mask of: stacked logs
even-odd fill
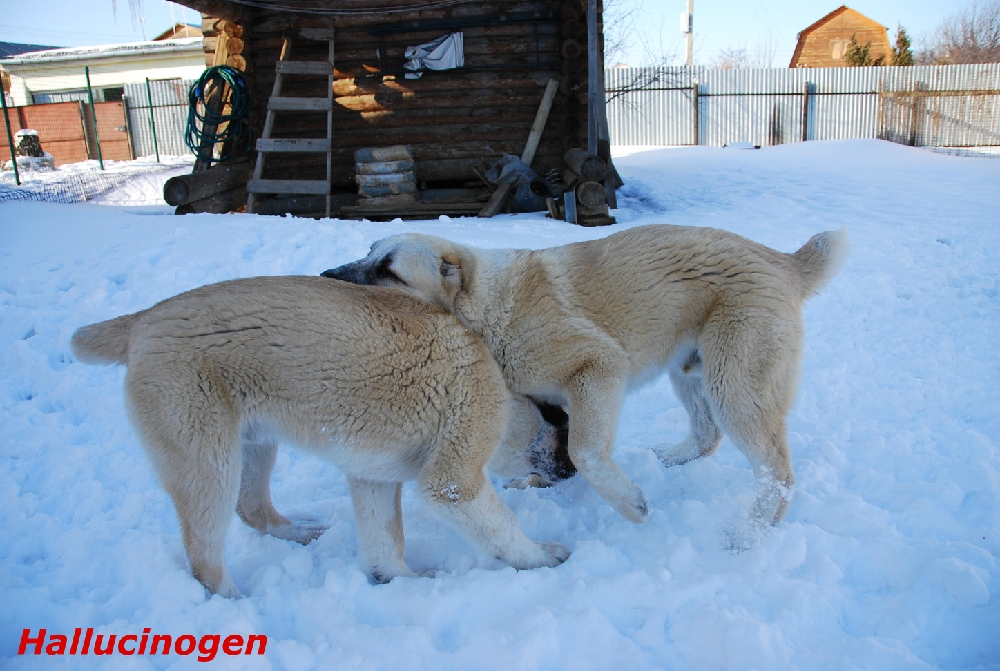
[[[249,40],[247,25],[240,22],[212,17],[204,16],[202,21],[203,41],[203,48],[207,67],[222,65],[228,65],[244,72],[248,72]]]
[[[563,173],[563,180],[567,187],[574,190],[577,203],[591,210],[601,209],[606,203],[607,196],[605,187],[601,182],[605,177],[607,170],[605,162],[597,156],[589,155],[582,149],[572,148],[564,154],[565,167]]]
[[[247,160],[241,162],[219,165],[206,170],[173,177],[165,182],[163,196],[168,204],[176,207],[175,214],[208,213],[224,213],[237,210],[245,205],[247,198],[246,185],[253,173],[253,167]]]

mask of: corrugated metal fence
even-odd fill
[[[147,83],[124,84],[127,116],[133,147],[133,152],[136,157],[159,155],[185,155],[191,153],[184,140],[188,111],[188,92],[194,80],[173,79],[160,81],[151,81]]]
[[[740,141],[762,146],[801,141],[852,138],[879,138],[916,146],[943,147],[979,147],[1000,145],[1000,64],[978,65],[799,69],[715,70],[704,68],[619,68],[606,71],[607,107],[612,145],[723,145]]]

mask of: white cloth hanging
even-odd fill
[[[462,32],[456,32],[441,37],[422,45],[407,47],[404,53],[406,60],[404,67],[406,79],[419,79],[422,75],[424,70],[444,70],[462,67],[464,63],[464,36]]]

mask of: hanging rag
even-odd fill
[[[442,70],[458,68],[464,66],[464,36],[461,31],[443,36],[428,43],[416,46],[406,47],[404,54],[406,59],[404,66],[406,79],[419,79],[425,70]]]

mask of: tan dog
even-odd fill
[[[569,457],[602,497],[629,520],[640,523],[648,513],[643,491],[610,459],[619,413],[626,390],[666,370],[690,417],[690,434],[679,444],[656,452],[668,466],[713,453],[726,432],[748,458],[761,485],[751,516],[759,526],[782,519],[794,482],[784,420],[794,400],[803,335],[801,305],[835,274],[847,255],[846,232],[818,234],[794,254],[781,253],[722,230],[662,225],[633,228],[599,240],[540,250],[479,250],[426,235],[404,234],[377,241],[366,258],[323,274],[356,283],[395,287],[448,309],[484,340],[498,361],[511,391],[566,406],[569,417]]]
[[[212,284],[166,300],[146,310],[79,329],[72,338],[73,353],[84,363],[127,363],[126,400],[130,418],[176,508],[193,573],[210,591],[227,596],[239,596],[224,562],[224,539],[234,508],[248,525],[262,532],[305,543],[323,533],[320,525],[290,521],[272,506],[269,483],[279,440],[288,441],[335,463],[348,474],[362,554],[375,581],[414,575],[404,562],[400,496],[402,481],[418,479],[422,498],[485,551],[517,569],[557,566],[569,555],[559,543],[536,544],[523,536],[513,515],[484,476],[484,469],[506,432],[508,439],[499,461],[510,472],[526,466],[525,445],[547,440],[537,408],[523,397],[512,405],[502,376],[484,343],[443,309],[384,288],[363,287],[311,277],[264,277]]]

